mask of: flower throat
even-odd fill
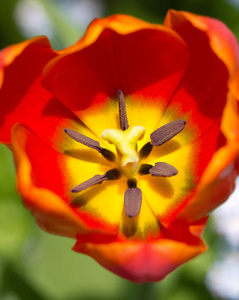
[[[186,122],[181,119],[176,120],[165,125],[152,132],[150,136],[150,142],[146,143],[138,152],[137,146],[137,142],[144,137],[145,129],[143,126],[134,126],[130,127],[128,121],[125,101],[123,93],[119,89],[118,94],[119,111],[120,129],[107,129],[103,131],[101,138],[116,146],[117,156],[112,152],[105,148],[101,147],[99,142],[73,130],[69,129],[64,130],[72,139],[86,146],[99,152],[107,160],[115,164],[116,168],[111,169],[102,175],[96,175],[88,180],[78,185],[71,190],[72,193],[79,193],[97,184],[100,184],[108,180],[118,180],[123,174],[128,178],[127,181],[128,188],[124,195],[124,207],[126,215],[131,218],[135,217],[140,213],[142,201],[142,192],[137,186],[136,174],[141,175],[149,175],[159,177],[170,177],[176,175],[178,172],[174,166],[164,162],[157,162],[154,166],[150,164],[140,164],[140,160],[149,156],[154,146],[160,146],[170,140],[184,129]]]

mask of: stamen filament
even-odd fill
[[[142,164],[139,169],[138,172],[140,175],[145,175],[149,174],[149,170],[154,166],[150,164]]]
[[[121,172],[116,168],[112,169],[111,169],[105,173],[105,175],[108,179],[109,180],[116,180],[120,178],[121,176]]]
[[[125,130],[129,128],[128,122],[126,109],[124,96],[122,91],[120,89],[118,92],[119,109],[120,125],[121,130]]]
[[[153,132],[150,136],[152,145],[155,146],[159,146],[163,144],[171,139],[179,133],[184,129],[186,123],[184,120],[180,119],[169,123],[159,128]]]
[[[128,188],[133,189],[131,188],[136,188],[137,186],[137,182],[135,178],[131,178],[127,180],[127,182]]]
[[[140,150],[139,153],[139,157],[140,159],[147,158],[151,152],[153,148],[153,144],[152,146],[151,142],[146,143]]]

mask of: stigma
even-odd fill
[[[133,126],[125,130],[111,129],[107,129],[102,132],[101,138],[105,139],[110,143],[115,145],[118,155],[118,164],[123,173],[129,178],[133,176],[138,169],[139,159],[137,148],[137,141],[143,138],[146,129],[142,126]]]

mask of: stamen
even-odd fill
[[[116,180],[120,178],[121,176],[121,175],[120,171],[116,168],[112,169],[106,172],[105,175],[108,179],[109,180]]]
[[[69,129],[64,129],[64,130],[71,138],[80,143],[90,148],[97,150],[99,152],[101,152],[102,148],[99,143],[99,142],[92,139],[76,131]]]
[[[153,132],[150,136],[152,145],[155,146],[159,146],[163,144],[171,139],[184,129],[186,123],[184,120],[180,119],[169,123],[159,128]]]
[[[103,148],[102,148],[100,152],[101,155],[106,159],[111,162],[116,161],[116,157],[114,153],[107,149]]]
[[[120,178],[121,174],[119,170],[115,168],[108,171],[103,175],[96,175],[88,180],[78,185],[71,190],[72,193],[80,192],[89,188],[97,184],[101,184],[103,181],[108,180],[116,180]]]
[[[128,188],[133,189],[131,188],[136,188],[137,186],[137,182],[135,178],[131,178],[127,180],[127,182]]]
[[[157,162],[154,167],[153,167],[149,169],[149,173],[153,176],[166,177],[170,177],[176,175],[178,172],[178,170],[173,166],[164,162]]]
[[[90,187],[91,187],[97,184],[101,184],[104,180],[108,180],[107,176],[106,175],[106,174],[102,175],[96,175],[88,180],[78,185],[71,190],[72,193],[80,192],[89,188]]]
[[[153,144],[152,146],[151,142],[146,143],[140,150],[139,153],[139,157],[140,159],[145,158],[147,158],[151,152],[153,148]]]
[[[153,166],[149,164],[142,164],[139,169],[138,173],[141,175],[145,175],[149,174],[149,171]]]
[[[126,215],[131,218],[134,217],[136,217],[140,212],[142,201],[142,193],[140,189],[138,188],[131,188],[127,189],[124,195],[124,206]]]
[[[94,149],[98,151],[101,155],[109,161],[115,161],[116,159],[115,154],[109,150],[101,147],[98,141],[92,139],[76,131],[69,129],[64,129],[64,130],[71,138],[80,143],[92,149]]]
[[[126,109],[124,96],[122,91],[120,89],[118,92],[119,109],[120,125],[121,130],[125,130],[129,128],[128,122]]]

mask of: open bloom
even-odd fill
[[[239,51],[236,39],[226,26],[219,21],[185,12],[169,11],[163,26],[151,24],[129,16],[119,15],[92,21],[83,38],[74,45],[59,52],[52,50],[46,38],[40,37],[6,48],[0,54],[1,71],[0,76],[1,88],[0,133],[1,141],[9,146],[14,155],[17,172],[17,187],[25,205],[35,217],[40,227],[51,233],[76,238],[74,250],[89,255],[110,271],[135,282],[158,281],[183,263],[203,252],[206,248],[201,236],[206,224],[208,213],[227,199],[234,189],[234,182],[238,172],[239,129],[238,112],[239,86]]]

